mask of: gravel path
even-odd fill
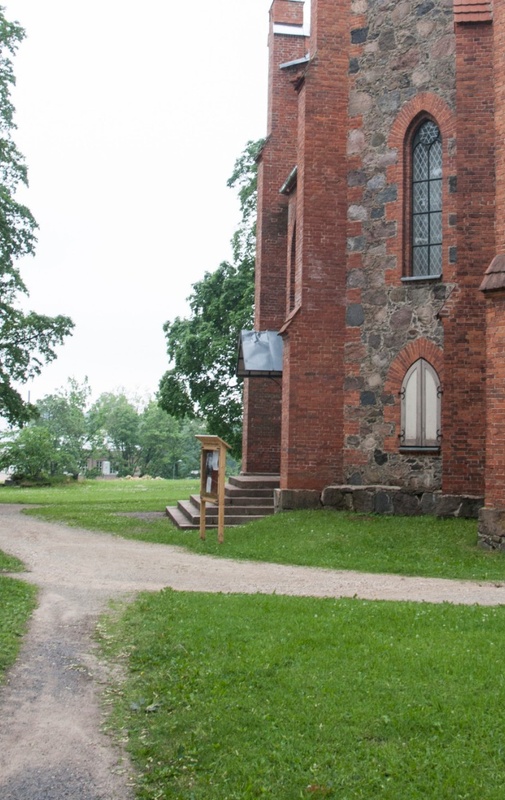
[[[99,661],[92,638],[97,619],[111,598],[127,598],[142,590],[156,591],[168,586],[177,590],[281,594],[492,605],[505,604],[505,585],[367,574],[234,561],[196,555],[175,547],[144,543],[43,522],[21,514],[21,506],[0,505],[0,549],[21,558],[29,571],[20,577],[40,587],[38,608],[34,614],[20,656],[0,694],[0,798],[10,800],[133,800],[132,772],[125,754],[101,731],[100,695],[108,676],[106,666]]]

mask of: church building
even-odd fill
[[[280,474],[279,502],[298,496],[323,496],[328,487],[367,489],[373,504],[386,487],[398,487],[418,500],[415,513],[430,512],[436,497],[456,498],[460,510],[470,497],[481,506],[479,528],[483,545],[499,548],[505,540],[505,1],[491,0],[274,0],[270,12],[268,120],[267,138],[259,158],[255,331],[279,334],[283,344],[281,375],[245,378],[243,468],[244,474]]]

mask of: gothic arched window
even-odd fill
[[[420,357],[410,368],[406,374],[402,384],[401,395],[401,435],[400,446],[407,448],[439,448],[441,436],[441,387],[438,375],[434,368],[424,359]]]
[[[442,145],[440,131],[437,125],[431,120],[424,120],[416,131],[412,144],[412,275],[416,277],[425,277],[440,276],[442,272]]]

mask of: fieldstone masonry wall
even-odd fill
[[[284,338],[282,393],[269,394],[262,383],[250,381],[245,394],[244,465],[245,472],[280,471],[279,508],[326,505],[332,486],[334,505],[384,513],[424,513],[473,515],[486,485],[488,510],[503,509],[501,466],[490,435],[491,400],[503,408],[502,313],[497,311],[494,340],[488,320],[488,353],[486,357],[486,303],[479,289],[484,272],[496,253],[505,253],[503,211],[504,191],[505,2],[484,0],[312,0],[310,31],[299,0],[273,0],[271,16],[268,136],[259,163],[255,328],[278,330]],[[440,128],[442,147],[442,274],[426,277],[411,275],[411,177],[412,143],[420,122],[431,118]],[[438,373],[442,391],[440,448],[401,448],[401,385],[408,370],[420,358],[426,359]],[[493,377],[497,398],[488,391],[487,410],[484,390]]]
[[[451,263],[457,257],[450,232],[444,253],[444,281],[402,282],[406,267],[402,226],[403,170],[401,148],[391,146],[391,131],[401,110],[410,105],[415,109],[401,133],[400,140],[404,144],[417,107],[423,109],[423,103],[415,104],[416,98],[423,97],[428,89],[451,110],[455,102],[455,42],[452,0],[368,3],[364,0],[355,0],[352,4],[349,71],[349,128],[347,140],[348,172],[348,224],[347,332],[345,348],[345,461],[344,478],[352,484],[400,484],[412,489],[438,489],[441,484],[441,459],[439,455],[399,454],[399,385],[392,394],[387,387],[388,375],[392,362],[409,343],[421,337],[442,349],[444,332],[440,314],[454,287],[451,277]],[[447,173],[444,177],[448,194],[449,177]],[[447,212],[444,222],[448,229],[450,220]],[[445,151],[449,152],[449,141],[445,141]]]
[[[407,491],[402,487],[386,485],[377,485],[362,487],[347,485],[327,486],[322,492],[303,490],[275,490],[274,500],[276,512],[291,510],[328,508],[357,512],[407,516],[428,515],[444,517],[477,518],[484,501],[483,497],[459,495],[446,495],[439,491]]]

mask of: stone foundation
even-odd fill
[[[481,508],[479,512],[479,525],[478,529],[479,545],[483,548],[489,550],[505,550],[505,510],[488,508]]]
[[[447,495],[437,491],[409,491],[397,486],[372,485],[368,486],[337,485],[326,487],[322,492],[307,490],[290,490],[276,489],[274,498],[275,512],[291,510],[330,508],[365,513],[412,516],[417,515],[431,515],[441,517],[477,518],[487,510],[482,509],[484,497],[461,495]],[[503,545],[505,550],[505,511],[501,518]]]

